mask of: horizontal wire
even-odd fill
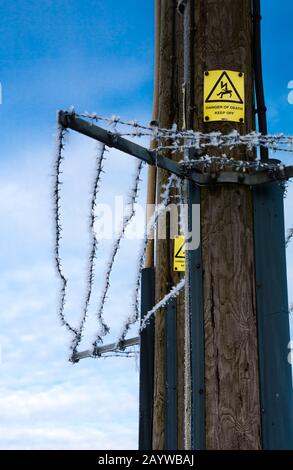
[[[107,117],[99,116],[95,113],[84,113],[79,116],[95,121],[105,122],[111,127],[111,131],[123,136],[141,137],[146,136],[150,137],[158,142],[158,147],[154,150],[157,154],[163,151],[179,152],[192,149],[200,150],[208,147],[227,148],[244,145],[251,149],[261,146],[269,148],[273,152],[279,151],[293,153],[293,136],[288,136],[284,134],[264,135],[254,132],[243,136],[236,131],[226,135],[219,132],[213,132],[206,134],[193,131],[178,131],[176,124],[170,129],[160,128],[156,125],[146,126],[140,124],[136,121],[124,121],[118,116]],[[72,343],[72,355],[76,354],[78,346],[82,338],[82,333],[86,322],[89,304],[91,298],[94,275],[94,261],[96,256],[97,242],[94,230],[96,199],[98,191],[104,156],[105,146],[97,162],[97,169],[91,201],[90,228],[92,237],[88,269],[88,284],[81,321],[77,329],[73,328],[66,319],[64,314],[66,295],[66,290],[68,281],[63,271],[60,254],[60,243],[62,236],[62,227],[60,219],[60,210],[61,168],[63,159],[64,143],[66,131],[62,126],[58,126],[57,147],[55,167],[54,198],[55,232],[55,245],[54,252],[56,269],[61,282],[59,314],[61,322],[74,337]],[[137,276],[135,285],[133,311],[126,317],[117,342],[117,349],[109,355],[103,355],[104,358],[111,357],[133,357],[134,351],[123,351],[123,343],[131,326],[139,320],[140,308],[139,294],[141,285],[141,274],[144,264],[147,242],[157,223],[159,215],[166,207],[169,201],[171,188],[175,182],[179,193],[180,203],[182,203],[182,185],[176,175],[171,175],[161,196],[161,203],[157,206],[150,222],[147,226],[138,262]],[[105,282],[97,313],[99,328],[93,347],[93,355],[98,343],[102,341],[102,337],[110,331],[103,318],[103,311],[110,285],[110,277],[121,240],[124,236],[126,228],[135,214],[135,206],[139,188],[140,176],[143,165],[142,161],[138,162],[133,185],[130,192],[129,203],[130,210],[123,220],[122,226],[113,246],[105,277]],[[252,161],[241,161],[230,159],[225,155],[219,156],[212,156],[206,155],[197,159],[184,160],[178,164],[184,169],[209,169],[214,165],[233,168],[240,171],[253,170],[283,170],[285,165],[256,160]],[[139,333],[145,328],[152,317],[172,299],[177,297],[185,285],[185,280],[181,279],[179,283],[175,286],[149,311],[140,324]],[[122,133],[117,131],[117,125],[129,126],[133,131]],[[286,239],[286,247],[293,238],[293,229],[289,229]],[[184,226],[183,219],[179,221]],[[292,304],[289,311],[293,311]],[[166,145],[161,144],[166,140]],[[173,140],[172,145],[168,143]]]
[[[191,130],[182,131],[178,131],[176,125],[169,129],[163,128],[156,126],[148,126],[140,124],[134,120],[126,121],[115,115],[110,118],[108,117],[100,116],[96,113],[84,113],[75,115],[84,117],[96,122],[101,121],[106,123],[115,131],[120,135],[126,135],[136,137],[149,136],[156,140],[175,140],[174,145],[162,145],[157,147],[156,151],[165,150],[181,150],[194,148],[199,149],[209,147],[219,147],[241,145],[245,145],[251,148],[262,146],[268,147],[276,151],[293,152],[293,148],[281,148],[275,146],[280,145],[293,147],[293,136],[289,135],[287,137],[284,133],[264,135],[256,132],[252,132],[245,135],[240,134],[238,131],[234,130],[228,134],[224,134],[221,132],[216,132],[204,133]],[[117,130],[118,125],[131,127],[134,131],[120,134]],[[185,144],[177,142],[182,139],[187,139],[189,143]]]
[[[256,171],[265,170],[280,171],[285,169],[285,165],[281,163],[270,162],[270,160],[266,161],[256,160],[252,161],[238,160],[229,158],[224,154],[221,156],[212,156],[208,155],[202,156],[197,159],[183,160],[178,163],[181,168],[187,170],[198,169],[207,169],[211,167],[216,165],[220,165],[220,169],[228,168],[233,169],[236,171],[243,171],[246,169],[251,169]]]

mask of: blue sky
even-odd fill
[[[74,366],[68,363],[68,338],[59,325],[56,312],[58,283],[52,264],[52,229],[51,192],[56,110],[74,105],[80,111],[88,110],[107,115],[118,114],[127,118],[147,122],[151,117],[153,68],[153,1],[81,0],[15,0],[11,2],[0,1],[1,16],[0,29],[0,79],[3,89],[3,103],[0,107],[0,215],[1,219],[0,252],[0,337],[2,356],[0,367],[0,448],[121,448],[137,447],[138,377],[137,367],[133,359],[86,360]],[[68,142],[64,172],[64,242],[62,246],[65,269],[71,279],[67,307],[74,320],[79,314],[82,295],[84,291],[85,261],[88,245],[86,228],[88,209],[88,196],[96,150],[95,145],[82,137],[72,136]],[[263,11],[264,72],[270,131],[293,133],[293,106],[288,103],[288,82],[293,79],[293,54],[291,42],[292,1],[265,0]],[[112,282],[112,295],[106,311],[114,336],[129,307],[135,271],[136,244],[125,241]],[[113,195],[125,193],[130,181],[134,163],[131,158],[114,153],[108,158],[103,186],[103,200],[112,199]],[[96,300],[110,244],[103,243],[97,263]],[[293,301],[293,246],[288,248],[288,278],[290,297]],[[292,191],[291,185],[286,203],[286,226],[293,226]],[[86,339],[90,337],[95,325],[91,321]]]

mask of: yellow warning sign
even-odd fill
[[[174,267],[174,271],[183,272],[185,271],[185,241],[184,237],[181,235],[174,239],[174,261],[173,265]]]
[[[204,122],[221,121],[228,121],[244,123],[245,117],[245,84],[244,75],[242,72],[238,72],[225,70],[211,70],[204,73]]]

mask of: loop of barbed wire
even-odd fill
[[[160,197],[161,201],[156,207],[152,216],[146,227],[145,233],[140,252],[138,258],[136,278],[134,293],[134,299],[131,313],[126,318],[122,327],[121,332],[117,341],[117,349],[122,345],[131,326],[139,320],[140,314],[140,303],[139,296],[141,284],[141,276],[144,264],[147,246],[149,239],[154,236],[153,232],[154,232],[158,220],[160,216],[165,210],[169,202],[171,189],[178,178],[172,174],[163,188],[163,191]]]
[[[207,147],[230,148],[240,145],[244,145],[250,150],[263,145],[274,151],[279,150],[293,153],[293,137],[282,134],[264,136],[255,132],[245,135],[240,135],[236,130],[226,135],[219,132],[212,132],[207,134],[191,131],[178,131],[175,125],[170,129],[159,128],[156,123],[151,126],[144,126],[134,121],[123,121],[118,115],[110,118],[99,116],[95,113],[84,113],[80,116],[95,121],[102,121],[109,125],[113,133],[135,137],[149,136],[159,144],[154,150],[156,157],[160,151],[184,152],[185,158],[179,164],[183,171],[198,170],[202,172],[228,170],[243,172],[252,172],[266,170],[274,173],[284,170],[284,165],[277,161],[262,161],[258,160],[242,161],[229,158],[224,154],[217,156],[204,155],[194,159],[188,157],[190,149],[201,151]],[[64,313],[67,287],[68,281],[63,270],[60,253],[60,244],[62,237],[62,226],[60,218],[60,192],[62,183],[61,178],[64,146],[67,130],[59,125],[57,139],[57,147],[54,178],[54,209],[55,231],[55,247],[54,251],[55,265],[61,283],[60,294],[59,316],[62,324],[73,335],[70,360],[73,362],[83,335],[93,288],[95,262],[98,243],[94,228],[96,203],[102,173],[106,148],[102,143],[96,159],[96,168],[90,206],[89,226],[91,237],[91,243],[88,263],[87,286],[80,323],[77,328],[73,328],[67,320]],[[180,216],[179,220],[180,232],[185,236],[186,225],[184,207],[184,177],[180,178],[172,174],[169,178],[160,197],[160,202],[156,207],[150,221],[147,225],[141,249],[139,253],[132,310],[124,321],[116,343],[117,348],[110,354],[102,357],[133,357],[137,352],[123,350],[125,339],[132,325],[140,319],[140,300],[141,276],[145,258],[147,244],[155,229],[160,215],[165,211],[171,196],[171,189],[175,186],[177,190],[177,197],[180,208]],[[136,212],[135,207],[138,197],[141,174],[144,162],[140,161],[136,165],[135,173],[128,200],[128,211],[124,217],[119,231],[113,245],[106,271],[101,295],[96,315],[98,323],[98,329],[92,347],[92,357],[99,357],[99,345],[110,330],[103,317],[104,308],[110,286],[110,279],[116,257],[126,230]],[[148,324],[151,318],[173,298],[177,297],[185,285],[185,280],[181,279],[147,314],[141,322],[139,328],[139,335]],[[118,124],[132,128],[126,133],[120,133],[117,128]],[[293,229],[289,229],[286,239],[286,247],[293,238]]]
[[[64,150],[65,137],[67,133],[66,129],[59,125],[57,129],[56,154],[56,160],[54,164],[54,185],[53,194],[54,208],[53,206],[54,213],[55,235],[54,257],[55,261],[55,267],[61,284],[60,291],[59,316],[61,323],[69,332],[75,336],[77,334],[77,330],[71,326],[69,322],[66,320],[64,312],[66,296],[66,292],[68,281],[63,271],[60,253],[60,244],[62,236],[62,228],[60,210],[61,210],[60,203],[61,198],[60,194],[62,182],[61,177],[62,172],[61,169],[64,158],[63,152]]]
[[[61,210],[60,203],[61,196],[60,192],[62,183],[61,178],[62,173],[61,168],[64,157],[64,152],[65,136],[68,131],[58,124],[57,133],[57,141],[56,158],[54,166],[54,189],[53,193],[54,199],[55,241],[54,253],[55,263],[56,270],[61,282],[60,295],[59,317],[63,326],[73,335],[71,346],[71,352],[70,361],[75,362],[74,358],[77,353],[77,349],[82,339],[83,332],[88,314],[88,309],[92,294],[94,278],[94,267],[98,243],[94,228],[96,218],[95,213],[96,205],[103,169],[103,163],[105,159],[105,147],[102,143],[96,159],[96,168],[90,205],[89,227],[91,236],[91,243],[88,263],[87,286],[81,320],[79,325],[76,329],[66,320],[64,312],[65,308],[66,292],[68,281],[63,271],[60,252],[60,243],[62,236],[62,228],[60,210]],[[145,162],[139,161],[136,166],[127,207],[128,211],[124,217],[120,230],[113,246],[112,251],[105,276],[105,282],[101,297],[97,314],[98,326],[98,332],[93,347],[94,352],[98,343],[102,342],[102,337],[106,335],[110,330],[109,326],[105,323],[103,316],[103,312],[110,283],[110,278],[116,256],[120,246],[121,241],[125,234],[126,229],[135,214],[135,205],[137,201],[141,172]],[[120,350],[117,354],[122,357],[132,357],[133,353]]]
[[[101,324],[101,320],[103,317],[103,312],[109,288],[110,288],[110,279],[116,256],[118,251],[120,247],[121,241],[125,234],[126,229],[135,215],[136,212],[135,207],[137,200],[139,189],[140,178],[142,169],[144,165],[144,162],[140,161],[136,163],[136,167],[134,175],[133,182],[129,195],[129,199],[127,207],[129,212],[124,216],[122,224],[113,246],[105,276],[105,280],[96,316]],[[102,341],[103,336],[109,332],[109,329],[101,328],[98,332],[94,341],[93,346],[94,351]]]
[[[94,228],[96,217],[95,212],[97,201],[97,197],[100,187],[101,176],[104,171],[103,166],[105,159],[105,153],[106,149],[104,144],[100,144],[98,150],[96,161],[96,167],[90,203],[89,228],[91,239],[91,243],[88,262],[87,284],[87,288],[81,320],[75,336],[72,342],[71,348],[72,352],[72,358],[77,353],[77,349],[82,339],[82,336],[86,321],[93,288],[95,262],[98,243]],[[109,331],[109,328],[104,321],[102,315],[99,319],[99,326],[105,331]]]

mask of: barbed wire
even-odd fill
[[[60,241],[62,237],[62,229],[60,213],[60,191],[62,183],[61,178],[62,173],[61,168],[64,157],[64,141],[67,130],[61,126],[57,127],[57,143],[54,179],[54,209],[55,231],[55,243],[54,252],[56,269],[61,282],[59,315],[61,322],[73,336],[71,347],[71,352],[70,361],[75,362],[74,358],[81,340],[85,324],[88,314],[88,309],[92,293],[94,277],[94,267],[98,241],[94,230],[96,201],[99,189],[100,182],[106,150],[105,146],[101,144],[101,150],[98,155],[96,161],[96,170],[90,204],[90,209],[89,226],[91,237],[91,242],[88,265],[87,284],[87,288],[81,320],[78,328],[73,328],[65,318],[64,314],[66,293],[68,281],[63,272],[60,253]],[[110,279],[111,273],[118,250],[126,229],[135,214],[135,205],[137,201],[141,172],[145,162],[137,162],[132,186],[130,191],[128,205],[127,204],[128,211],[124,217],[120,230],[113,247],[105,278],[105,283],[101,298],[97,315],[99,326],[99,332],[93,345],[93,351],[96,356],[95,350],[98,342],[102,342],[102,337],[111,330],[104,321],[103,312],[108,290],[110,286]],[[137,355],[132,351],[122,351],[121,349],[113,356],[128,357],[134,357]]]
[[[205,172],[212,169],[212,167],[218,170],[223,170],[227,169],[235,171],[240,171],[245,172],[250,170],[254,172],[264,170],[277,171],[279,172],[285,169],[285,166],[281,163],[269,162],[271,161],[266,162],[259,160],[250,161],[238,160],[229,158],[224,154],[221,156],[214,156],[206,155],[202,156],[197,159],[183,160],[179,162],[179,165],[183,170],[188,171],[195,169],[202,170],[200,171]]]
[[[178,131],[176,123],[170,129],[162,128],[156,125],[148,126],[140,124],[134,120],[126,121],[120,118],[120,116],[114,115],[111,117],[105,117],[97,115],[97,113],[86,113],[79,114],[73,113],[77,116],[84,117],[94,121],[102,121],[108,124],[113,130],[117,129],[117,124],[134,128],[134,130],[128,135],[136,135],[135,129],[147,130],[150,133],[144,135],[162,139],[192,139],[200,144],[202,141],[209,146],[217,146],[222,143],[229,145],[239,142],[239,144],[244,144],[253,140],[257,146],[261,140],[264,144],[266,140],[270,143],[276,142],[282,142],[282,144],[293,144],[293,136],[286,136],[284,133],[263,135],[254,131],[246,135],[242,135],[238,131],[234,130],[228,134],[224,134],[219,131],[215,131],[208,133],[204,133],[192,130]],[[185,148],[189,148],[188,144]],[[286,139],[283,142],[282,139]]]
[[[63,272],[60,253],[60,241],[62,237],[62,228],[60,216],[60,191],[62,183],[61,178],[61,166],[64,159],[64,141],[67,130],[59,125],[57,129],[57,145],[54,178],[54,209],[55,231],[55,245],[54,250],[56,270],[61,281],[59,315],[61,322],[73,336],[70,360],[75,363],[74,358],[82,338],[82,335],[88,314],[88,309],[92,293],[94,277],[94,265],[96,256],[97,244],[97,238],[94,230],[96,202],[101,176],[103,172],[103,163],[106,149],[102,144],[101,151],[97,158],[97,165],[90,205],[90,221],[89,225],[91,236],[91,242],[88,265],[87,284],[87,288],[81,320],[78,328],[73,328],[65,318],[64,314],[66,293],[68,281]],[[105,283],[100,302],[99,308],[97,314],[99,329],[96,339],[93,345],[93,352],[96,356],[95,350],[98,342],[102,342],[102,338],[111,330],[104,321],[103,312],[108,290],[110,286],[110,278],[114,263],[121,241],[124,236],[127,227],[135,214],[135,205],[137,201],[141,172],[144,165],[144,161],[137,161],[133,183],[131,188],[127,207],[128,211],[124,217],[120,230],[113,246],[105,277]],[[114,356],[129,357],[135,357],[137,353],[119,350]]]
[[[293,152],[293,137],[282,134],[264,136],[255,132],[245,135],[241,135],[236,130],[226,135],[219,132],[213,132],[206,134],[193,131],[178,131],[176,124],[170,129],[162,129],[155,124],[151,126],[143,126],[135,121],[122,121],[119,116],[107,118],[93,114],[85,113],[79,116],[96,121],[106,122],[111,128],[111,132],[121,135],[136,137],[148,136],[157,141],[158,147],[153,150],[156,156],[162,151],[183,152],[187,155],[191,149],[202,150],[208,147],[227,148],[232,148],[239,145],[244,145],[250,150],[263,145],[273,151]],[[61,322],[73,336],[71,347],[73,361],[82,338],[92,294],[94,277],[96,253],[98,242],[94,230],[96,202],[103,166],[104,157],[106,149],[102,144],[101,151],[97,158],[97,164],[90,204],[90,220],[89,225],[91,236],[91,243],[88,263],[87,286],[79,328],[73,328],[66,319],[64,313],[68,280],[63,271],[60,253],[60,243],[62,236],[62,227],[60,217],[60,196],[62,167],[65,136],[67,131],[60,125],[58,128],[54,188],[55,242],[54,252],[56,269],[61,282],[60,295],[59,315]],[[186,227],[186,215],[184,211],[184,179],[171,174],[160,197],[162,201],[156,207],[153,215],[146,228],[141,250],[139,254],[132,310],[124,321],[116,344],[118,349],[102,357],[131,357],[136,352],[123,350],[123,344],[131,326],[139,320],[140,314],[140,300],[141,276],[143,268],[148,240],[154,231],[161,213],[165,211],[170,199],[171,190],[175,183],[177,190],[177,197],[180,208],[179,226],[180,232],[185,235]],[[145,162],[139,161],[136,166],[133,183],[129,194],[128,205],[128,212],[124,215],[120,229],[114,242],[105,275],[105,279],[96,314],[98,322],[98,331],[92,345],[93,357],[99,356],[98,345],[111,330],[105,322],[103,314],[108,292],[110,287],[110,279],[116,257],[126,230],[136,212],[135,207],[137,201],[141,172]],[[219,171],[227,169],[242,172],[252,172],[264,170],[275,172],[281,172],[286,169],[284,165],[275,161],[246,161],[231,159],[223,154],[219,156],[204,155],[196,159],[185,159],[178,163],[183,171],[198,170],[203,172],[212,171]],[[177,297],[185,285],[185,280],[181,279],[179,283],[175,286],[149,311],[140,324],[139,333],[147,326],[151,318],[173,298]],[[118,125],[128,126],[132,129],[126,133],[121,133],[117,130]],[[293,229],[290,229],[286,238],[286,247],[293,237]],[[289,311],[293,312],[293,305],[289,305]]]
[[[97,248],[98,243],[94,228],[96,217],[95,212],[97,201],[97,197],[100,187],[101,175],[104,173],[103,164],[105,160],[105,153],[106,149],[104,145],[100,143],[98,146],[98,153],[96,159],[96,166],[90,203],[89,228],[90,235],[91,237],[88,263],[87,282],[87,288],[84,303],[83,311],[79,327],[78,326],[77,333],[72,342],[71,348],[72,352],[72,359],[77,352],[77,349],[81,341],[84,328],[88,313],[88,310],[92,294],[94,278],[94,271]],[[100,323],[99,327],[105,331],[110,330],[101,317],[99,319]]]
[[[185,285],[185,280],[183,277],[176,286],[172,287],[168,294],[167,294],[150,310],[144,318],[141,324],[139,331],[141,333],[143,330],[148,324],[151,318],[156,315],[156,314],[160,309],[165,307],[172,299],[176,298],[184,287]]]
[[[193,141],[192,140],[187,144],[182,144],[175,140],[173,144],[169,145],[160,145],[155,149],[151,150],[152,152],[157,151],[159,152],[168,150],[174,153],[179,152],[183,152],[187,150],[204,150],[208,148],[225,148],[232,149],[238,146],[246,146],[249,151],[251,151],[259,147],[264,147],[269,149],[272,153],[281,152],[293,153],[293,139],[291,136],[285,137],[283,141],[279,140],[279,136],[261,135],[258,136],[253,133],[246,135],[241,135],[234,131],[230,134],[226,135],[220,134],[218,142],[215,141],[213,136],[208,134],[202,136],[207,142]],[[288,148],[284,147],[280,147],[280,145],[287,146]]]
[[[96,315],[100,325],[103,320],[103,313],[108,291],[110,287],[110,279],[112,271],[116,256],[120,246],[121,241],[125,234],[126,229],[133,218],[136,212],[135,205],[137,201],[140,179],[141,172],[144,165],[144,161],[138,161],[136,164],[136,169],[135,171],[133,184],[129,196],[129,201],[127,206],[128,212],[123,219],[122,225],[113,246],[105,276],[105,281],[100,300],[99,306]],[[98,344],[102,342],[102,338],[109,332],[109,329],[106,330],[102,328],[103,329],[98,330],[93,346],[94,350],[96,349]]]
[[[62,184],[61,177],[62,172],[61,169],[64,158],[63,152],[64,150],[66,132],[68,131],[58,124],[57,130],[56,149],[56,159],[54,165],[54,180],[53,197],[54,205],[53,209],[54,213],[55,235],[54,256],[55,262],[55,267],[61,284],[59,296],[59,308],[58,312],[61,323],[71,334],[76,335],[78,331],[72,327],[66,319],[64,314],[66,298],[66,293],[68,281],[64,274],[62,264],[60,252],[60,244],[62,236],[62,228],[60,210],[60,200],[61,198],[60,193]]]
[[[126,121],[115,115],[108,117],[100,116],[96,113],[88,113],[76,114],[73,112],[77,116],[86,118],[94,122],[103,122],[110,126],[112,132],[117,132],[118,135],[125,136],[141,137],[147,136],[158,142],[164,140],[173,140],[173,144],[163,145],[158,145],[154,152],[168,150],[176,152],[193,149],[200,150],[208,147],[229,148],[242,145],[247,146],[249,150],[262,146],[270,149],[273,151],[281,151],[293,153],[293,136],[282,133],[264,135],[254,131],[245,135],[240,134],[238,131],[234,130],[228,134],[217,131],[206,133],[191,130],[179,131],[175,123],[170,129],[162,128],[155,124],[151,126],[143,125],[134,120]],[[125,133],[117,131],[117,125],[130,127],[133,131]]]

